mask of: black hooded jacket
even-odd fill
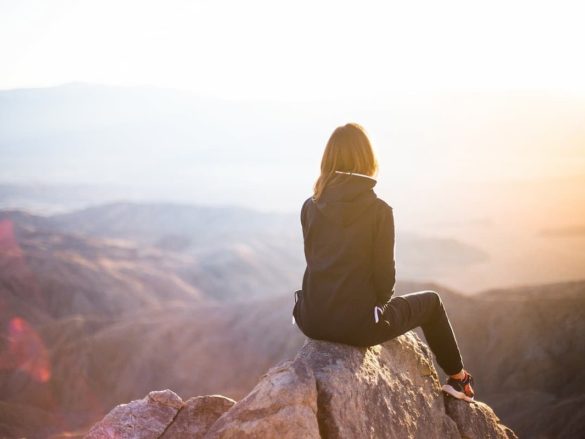
[[[302,204],[301,219],[304,241],[304,249],[307,265],[300,290],[293,311],[294,320],[303,333],[309,337],[363,346],[375,324],[375,306],[383,307],[394,293],[396,269],[394,256],[395,240],[394,220],[392,207],[376,195],[373,189],[377,182],[374,178],[359,174],[337,172],[335,178],[327,185],[320,199],[316,203],[311,196]]]

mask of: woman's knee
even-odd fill
[[[434,290],[427,290],[426,293],[435,306],[439,307],[443,307],[443,303],[439,293]]]

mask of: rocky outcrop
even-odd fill
[[[225,412],[235,404],[235,400],[219,395],[209,395],[194,397],[184,402],[177,394],[167,389],[167,390],[151,392],[143,399],[116,406],[104,419],[93,426],[84,438],[90,439],[109,438],[121,439],[142,438],[146,439],[169,438],[177,439],[190,438],[203,438],[210,426]]]
[[[165,432],[161,435],[161,439],[192,439],[203,438],[209,429],[220,416],[232,407],[235,403],[234,399],[227,398],[221,395],[205,395],[188,399],[178,412],[172,423],[166,428]]]
[[[251,438],[480,438],[512,439],[517,436],[502,424],[489,406],[480,402],[468,403],[448,397],[441,392],[438,375],[433,365],[430,350],[412,331],[402,336],[373,347],[361,348],[338,343],[307,339],[294,359],[281,362],[267,371],[249,394],[237,402],[219,395],[199,396],[184,402],[172,391],[151,392],[145,399],[118,406],[90,430],[86,438],[204,438],[208,439]]]
[[[494,438],[515,438],[516,436],[512,430],[500,423],[500,419],[496,416],[493,410],[486,404],[478,401],[471,404],[464,404],[453,398],[445,397],[446,412],[456,423],[460,434],[462,438],[484,438],[489,439]],[[468,421],[473,419],[473,423]]]
[[[158,438],[172,422],[183,404],[181,398],[170,390],[150,392],[145,398],[116,406],[100,423],[93,426],[86,438],[125,438],[138,437],[152,439]]]

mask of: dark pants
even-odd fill
[[[437,362],[447,375],[453,375],[459,372],[463,367],[463,363],[455,336],[442,301],[438,293],[431,290],[423,290],[400,296],[393,296],[387,303],[382,306],[383,311],[375,330],[383,340],[391,339],[417,327],[421,327],[430,348],[435,355]]]

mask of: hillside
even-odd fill
[[[305,268],[300,221],[297,214],[266,213],[238,207],[223,207],[175,203],[151,203],[114,202],[63,213],[42,216],[19,210],[0,210],[0,220],[9,221],[15,230],[24,229],[27,233],[71,235],[76,239],[90,239],[94,242],[123,242],[127,245],[138,248],[135,252],[164,254],[164,258],[172,261],[164,269],[175,273],[191,286],[218,300],[247,300],[251,298],[272,297],[297,288]],[[410,280],[425,280],[487,262],[487,255],[479,248],[458,240],[429,236],[408,232],[399,232],[397,238],[397,253],[401,254],[396,264],[399,275]]]

